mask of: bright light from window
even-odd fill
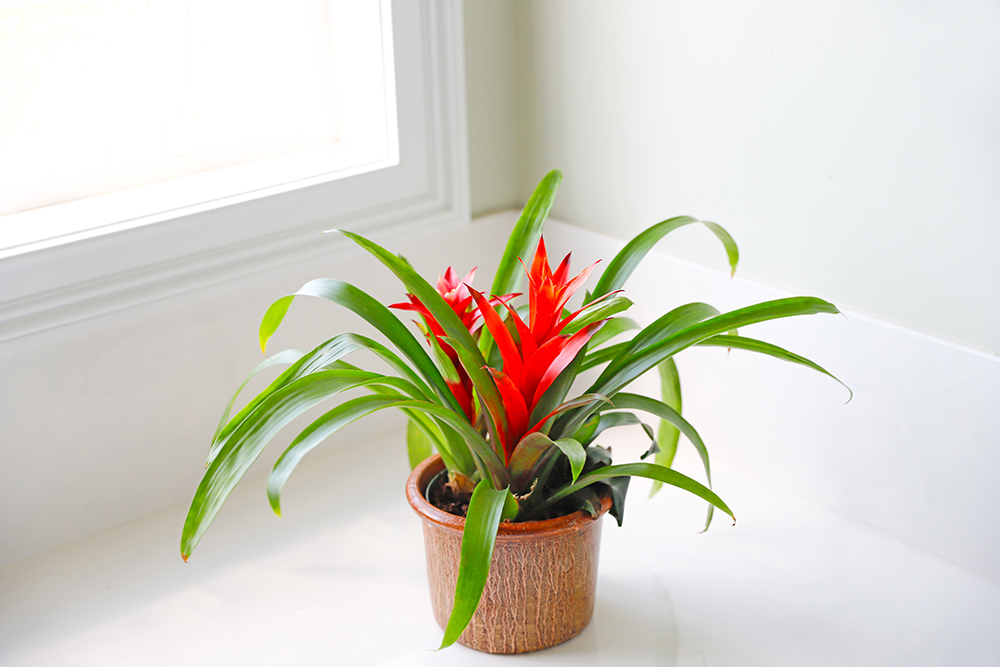
[[[0,217],[0,250],[122,223],[140,224],[156,215],[387,161],[395,161],[395,128],[388,1],[311,0],[0,0]]]

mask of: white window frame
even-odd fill
[[[320,242],[319,232],[337,226],[365,233],[467,224],[470,218],[464,80],[464,48],[460,0],[393,0],[392,9],[399,158],[397,165],[212,208],[168,216],[156,222],[0,258],[0,346],[4,349],[72,331],[74,326],[119,311],[330,255],[337,242],[329,237]]]

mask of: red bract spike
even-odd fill
[[[495,381],[506,411],[507,425],[502,437],[502,445],[508,461],[513,449],[520,440],[528,426],[529,413],[522,394],[517,387],[506,374],[491,368],[487,367]]]
[[[606,320],[591,324],[579,331],[567,340],[565,344],[544,372],[538,382],[531,400],[532,407],[540,401],[542,396],[562,371],[572,362],[574,358],[596,331],[603,325]]]
[[[505,301],[501,301],[510,314],[515,324],[520,341],[520,348],[522,359],[527,359],[534,354],[537,348],[533,336],[528,327],[523,321],[516,311]]]
[[[581,272],[578,276],[568,283],[564,285],[559,299],[558,308],[560,312],[568,300],[585,281],[594,268],[601,260],[598,260]]]
[[[571,252],[565,256],[553,276],[553,281],[557,284],[563,284],[568,277],[570,268]]]
[[[520,380],[522,371],[523,361],[510,333],[497,313],[493,309],[482,294],[469,286],[471,294],[475,299],[481,314],[500,351],[504,364],[504,372],[516,382]]]
[[[452,267],[448,267],[443,277],[439,277],[437,287],[439,293],[444,294],[453,290],[459,285],[457,275]]]
[[[529,408],[529,412],[533,410],[535,405],[534,397],[539,383],[546,371],[559,355],[560,352],[570,339],[566,337],[554,337],[545,342],[530,358],[526,359],[522,379],[519,386]]]
[[[544,237],[540,237],[539,241],[529,274],[532,282],[540,283],[542,278],[547,277],[551,278],[551,273],[548,261],[546,249],[544,242]]]

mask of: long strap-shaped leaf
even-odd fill
[[[226,498],[275,434],[296,417],[315,405],[348,389],[374,383],[385,384],[415,397],[421,397],[420,392],[405,380],[362,371],[336,369],[317,372],[299,379],[271,395],[243,420],[227,440],[209,466],[193,498],[182,533],[181,554],[186,559],[216,516]],[[438,408],[445,412],[451,412],[444,408]]]
[[[715,223],[703,221],[687,216],[679,216],[656,224],[645,230],[630,241],[608,265],[594,289],[593,294],[596,297],[621,288],[632,273],[645,256],[664,235],[686,225],[700,222],[715,234],[724,245],[732,274],[735,271],[739,256],[737,247],[731,236],[720,226]]]
[[[456,641],[468,625],[480,602],[489,572],[496,536],[508,495],[508,489],[493,489],[485,480],[476,485],[469,503],[462,538],[460,562],[456,586],[454,603],[440,648],[448,647]]]
[[[788,351],[775,345],[758,340],[741,336],[725,335],[717,335],[702,341],[697,345],[706,346],[716,346],[750,351],[765,354],[786,361],[802,365],[824,374],[836,381],[846,388],[850,394],[848,402],[853,398],[853,392],[846,384],[817,364],[801,356]]]
[[[212,460],[232,433],[246,417],[254,411],[265,400],[277,391],[298,379],[320,370],[336,367],[344,356],[360,350],[368,350],[374,353],[403,375],[428,398],[432,398],[432,392],[422,380],[397,356],[381,344],[366,337],[351,333],[341,333],[322,343],[308,353],[302,356],[268,386],[242,408],[216,435],[210,448],[208,463]],[[350,370],[361,370],[356,368],[345,364]]]
[[[237,398],[242,391],[252,378],[262,371],[272,366],[286,364],[293,364],[306,354],[305,352],[294,349],[288,349],[272,355],[260,363],[253,369],[250,372],[239,386],[228,403],[221,417],[213,437],[213,443],[219,439],[219,436],[229,420],[230,414]]]
[[[619,353],[622,360],[666,338],[679,331],[710,318],[720,315],[719,310],[708,304],[697,302],[692,302],[678,307],[665,314],[644,328],[632,338],[626,351]]]
[[[363,396],[345,402],[329,411],[304,429],[287,448],[275,464],[267,483],[268,495],[276,512],[282,489],[298,462],[311,450],[328,437],[348,424],[374,412],[388,408],[399,408],[405,411],[424,412],[450,426],[466,443],[474,454],[487,462],[488,470],[507,488],[511,481],[502,462],[497,461],[489,444],[461,415],[434,403],[386,393],[373,396]]]
[[[355,233],[339,230],[341,234],[351,239],[381,262],[400,279],[407,291],[417,297],[434,317],[448,336],[470,352],[480,365],[485,365],[485,361],[480,353],[469,331],[450,306],[430,283],[421,276],[406,262],[379,245]]]
[[[678,413],[682,413],[682,398],[679,373],[673,358],[669,358],[658,365],[661,387],[662,402],[672,408]],[[680,433],[679,429],[667,420],[661,419],[657,434],[658,451],[655,456],[655,463],[667,467],[671,467],[676,453]],[[661,482],[654,481],[650,493],[650,497],[656,494],[661,487]]]
[[[674,470],[650,463],[629,463],[599,468],[581,477],[577,482],[565,485],[551,494],[546,500],[535,508],[532,513],[537,515],[563,498],[578,490],[605,479],[624,476],[637,476],[656,480],[686,490],[707,501],[733,518],[735,523],[735,516],[725,503],[715,493],[698,482]]]
[[[552,206],[562,175],[558,170],[552,170],[541,180],[522,211],[521,215],[510,236],[496,273],[492,287],[492,295],[502,295],[517,291],[523,271],[518,260],[528,257],[541,234],[545,221]]]
[[[279,326],[295,296],[311,296],[324,299],[348,308],[370,323],[398,348],[414,365],[433,387],[442,401],[457,410],[461,409],[441,375],[424,349],[406,326],[385,306],[362,290],[348,283],[332,279],[317,279],[307,283],[298,291],[275,301],[268,309],[261,323],[259,337],[262,350],[266,348],[267,342]]]
[[[475,464],[471,454],[464,442],[458,439],[459,446],[455,447],[449,437],[450,427],[444,426],[444,431],[435,419],[428,416],[423,412],[406,409],[400,409],[409,418],[408,434],[414,430],[423,434],[424,438],[437,449],[449,470],[475,471]],[[364,388],[376,394],[389,395],[399,395],[392,387],[376,384],[368,384]],[[410,451],[411,468],[431,454],[425,449],[421,451]],[[337,361],[333,367],[355,370],[362,370],[343,361]]]
[[[834,305],[814,297],[792,297],[757,304],[716,316],[680,330],[654,343],[649,344],[642,350],[618,357],[609,364],[598,379],[587,391],[613,398],[615,394],[635,379],[678,352],[713,336],[755,323],[792,316],[822,313],[840,313]],[[560,433],[574,433],[598,407],[597,402],[576,411],[557,424]]]
[[[269,499],[275,511],[279,512],[280,494],[287,480],[298,463],[305,455],[324,440],[344,426],[369,414],[388,408],[397,408],[423,412],[443,420],[457,432],[478,456],[492,450],[480,434],[455,413],[434,403],[410,399],[399,394],[393,395],[380,395],[364,396],[347,401],[324,414],[300,433],[277,461],[269,477],[267,486]],[[510,482],[505,470],[501,468],[505,488]]]
[[[581,370],[585,370],[613,360],[623,360],[654,343],[682,329],[719,314],[718,310],[707,304],[695,302],[683,305],[665,314],[643,329],[630,340],[597,350],[590,354],[584,359]]]
[[[712,336],[724,333],[737,328],[764,321],[794,316],[824,313],[835,314],[839,312],[834,305],[814,297],[790,297],[766,302],[735,310],[694,324],[669,335],[624,358],[613,361],[588,391],[611,396],[630,382],[674,354]]]
[[[709,489],[712,485],[708,450],[694,427],[675,410],[661,401],[639,395],[621,392],[616,395],[614,400],[616,408],[642,410],[661,418],[677,428],[680,432],[684,434],[696,449],[703,464]],[[707,517],[705,529],[707,530],[711,522],[713,513],[712,507],[710,504]]]

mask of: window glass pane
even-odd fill
[[[327,3],[317,0],[51,0],[0,2],[0,215],[335,142],[338,138],[333,57]]]

